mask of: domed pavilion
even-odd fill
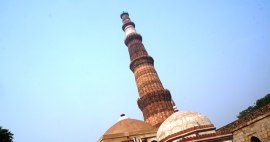
[[[104,134],[98,141],[99,142],[130,142],[139,141],[143,142],[154,141],[156,140],[156,136],[157,128],[152,127],[151,125],[143,121],[134,119],[131,119],[123,114],[121,116],[116,123],[107,130]]]
[[[157,136],[158,142],[231,142],[232,140],[232,134],[229,132],[224,132],[218,133],[217,134],[216,129],[209,119],[204,115],[200,113],[191,111],[179,111],[179,113],[176,109],[176,112],[166,119],[161,125],[157,132]]]

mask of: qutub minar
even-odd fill
[[[219,132],[206,116],[200,113],[191,111],[178,111],[173,101],[169,90],[165,89],[162,84],[154,67],[154,62],[153,57],[149,56],[142,42],[142,36],[135,31],[135,24],[131,21],[127,12],[123,12],[120,16],[123,24],[122,28],[125,33],[126,37],[124,42],[128,49],[130,57],[130,69],[134,74],[139,95],[137,102],[138,105],[143,114],[144,121],[129,118],[123,113],[116,123],[107,130],[100,138],[97,142],[232,142],[233,136],[231,132],[238,126],[239,122],[235,125],[230,125],[220,129]],[[240,136],[236,142],[244,142]],[[257,137],[252,137],[251,140],[255,138]]]
[[[167,118],[173,113],[173,109],[171,95],[168,89],[164,89],[162,84],[154,67],[154,62],[153,57],[149,56],[142,42],[142,36],[136,32],[135,28],[135,24],[129,19],[129,14],[124,12],[120,16],[123,23],[122,28],[126,35],[125,44],[128,48],[129,53],[131,62],[129,67],[134,74],[138,91],[139,93],[139,98],[137,102],[140,109],[143,113],[144,119],[145,121],[153,126],[157,127]]]

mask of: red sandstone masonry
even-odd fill
[[[130,59],[131,60],[130,67],[131,70],[134,74],[140,98],[137,103],[139,107],[143,113],[144,119],[147,123],[151,124],[152,126],[159,127],[161,123],[165,120],[174,112],[172,107],[171,100],[171,96],[169,91],[163,88],[163,86],[154,67],[154,62],[153,57],[149,56],[142,42],[142,35],[135,33],[130,33],[125,39],[125,44],[128,48]],[[122,13],[121,16],[123,23],[122,28],[124,31],[127,26],[133,26],[135,29],[135,24],[131,21],[130,21],[128,13]]]
[[[210,125],[205,125],[195,126],[184,130],[170,135],[166,137],[159,141],[160,142],[164,142],[174,137],[180,136],[181,135],[185,136],[193,134],[200,131],[200,129],[204,129],[207,128],[211,129],[215,129],[213,124],[208,124]],[[184,134],[186,135],[183,135]]]
[[[198,135],[191,137],[184,138],[176,142],[187,142],[196,140],[204,142],[214,142],[212,141],[218,142],[222,142],[226,140],[232,140],[232,135],[229,131],[226,131],[222,132],[208,134]],[[226,136],[227,135],[229,136]]]
[[[182,139],[177,141],[178,142],[187,142],[191,141],[206,142],[221,142],[227,140],[232,140],[232,133],[231,135],[230,131],[222,131],[215,133],[208,134],[198,135],[198,132],[203,131],[206,129],[210,129],[214,130],[215,129],[213,124],[209,124],[211,125],[204,125],[192,127],[187,129],[173,134],[166,137],[159,141],[159,142],[163,142],[167,141],[170,142],[178,139],[181,134],[183,138]],[[184,138],[185,136],[192,135],[192,134],[196,134],[196,136],[188,137]]]

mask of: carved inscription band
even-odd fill
[[[149,105],[153,103],[154,103],[162,101],[171,101],[171,95],[169,91],[170,90],[165,89],[164,90],[160,90],[149,93],[146,95],[145,95],[138,100],[137,103],[140,109],[143,110],[145,108]]]
[[[140,34],[134,33],[129,34],[126,38],[125,41],[125,43],[127,47],[132,40],[136,40],[136,39],[141,41],[142,43],[142,36]]]
[[[148,54],[142,43],[140,41],[136,40],[136,42],[132,41],[128,48],[129,52],[130,58],[131,61],[138,57],[148,55]]]
[[[147,55],[148,56],[142,56],[133,60],[134,61],[131,61],[130,65],[130,69],[131,69],[133,73],[134,71],[134,69],[138,66],[144,64],[149,64],[154,65],[154,61],[152,57]]]

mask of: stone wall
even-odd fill
[[[230,130],[233,134],[233,136],[234,142],[249,142],[251,141],[251,137],[255,137],[259,139],[262,142],[270,142],[270,104],[268,104],[249,114],[217,130],[217,131],[221,131]]]
[[[249,142],[252,136],[257,137],[262,142],[269,142],[270,140],[270,116],[267,117],[256,122],[252,124],[242,128],[243,129],[236,130],[238,131],[233,132],[234,142]]]

